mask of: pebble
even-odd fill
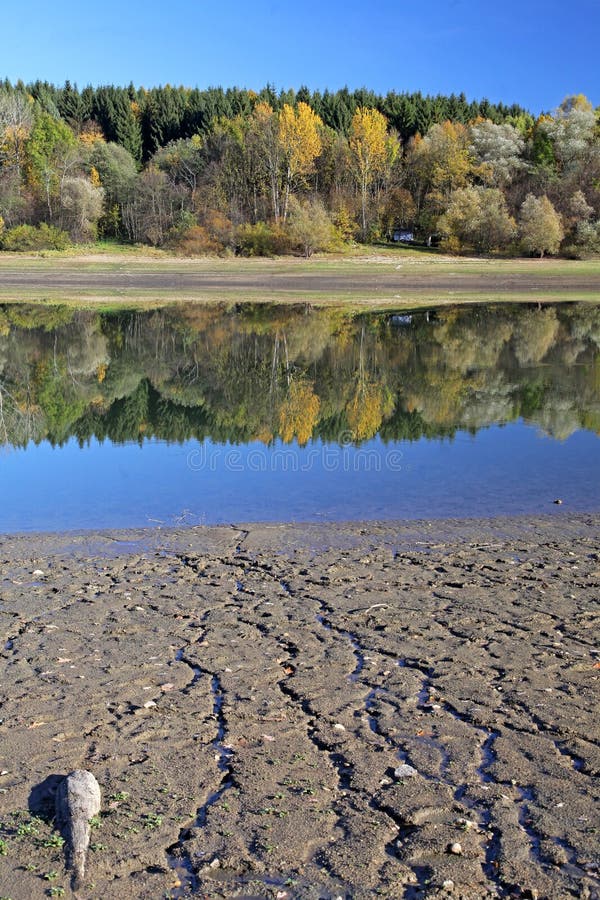
[[[148,709],[156,706],[157,705],[155,701],[150,700],[150,701],[145,702],[143,705],[144,708]]]
[[[37,569],[33,571],[32,576],[35,577],[42,578],[40,577],[45,577],[45,573],[41,570]]]
[[[463,851],[462,845],[458,842],[453,842],[455,843],[450,844],[447,851],[454,855],[462,855]]]
[[[344,725],[340,723],[335,723],[333,727],[335,729],[334,730],[342,732],[346,731],[346,729]]]
[[[442,884],[442,888],[447,891],[452,891],[454,888],[454,881],[450,879],[446,879]]]
[[[418,771],[413,767],[407,764],[402,764],[394,770],[394,776],[399,779],[409,778],[414,777],[418,775]]]
[[[210,863],[209,865],[211,869],[215,869],[220,867],[221,863],[220,864],[220,859],[216,856]]]

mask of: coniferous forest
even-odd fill
[[[340,249],[348,242],[404,241],[438,245],[448,252],[589,256],[600,251],[600,114],[583,95],[567,97],[553,113],[535,117],[519,106],[467,100],[464,95],[434,96],[391,92],[382,97],[368,90],[325,92],[227,89],[85,87],[0,82],[0,247],[5,250],[41,250],[101,239],[166,248],[183,255],[223,254],[266,255]]]

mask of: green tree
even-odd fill
[[[91,148],[88,161],[98,174],[100,184],[104,192],[104,208],[102,217],[99,222],[100,233],[111,235],[119,235],[122,231],[122,209],[129,202],[137,177],[137,169],[135,161],[129,152],[123,147],[115,143],[95,142]]]
[[[62,181],[75,167],[79,161],[77,141],[71,129],[63,122],[45,113],[41,113],[36,118],[26,143],[26,152],[27,160],[26,167],[29,184],[42,198],[47,208],[49,219],[53,219],[54,209],[60,196]]]

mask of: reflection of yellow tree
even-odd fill
[[[280,430],[281,438],[285,443],[289,443],[296,437],[300,445],[305,445],[311,436],[317,421],[320,407],[319,397],[315,394],[313,384],[300,379],[291,382],[279,412]]]
[[[368,376],[365,367],[365,355],[364,344],[365,332],[364,327],[361,332],[358,375],[354,393],[346,405],[346,414],[349,425],[353,433],[355,440],[366,440],[376,435],[384,419],[392,413],[394,408],[393,396],[385,383]]]
[[[476,389],[482,386],[483,380],[482,376],[474,375],[467,379],[461,372],[448,369],[431,369],[407,389],[405,397],[405,405],[408,412],[418,411],[423,418],[428,424],[440,426],[451,426],[460,420],[462,407],[470,389]]]
[[[359,382],[356,391],[346,407],[348,423],[356,440],[366,440],[376,435],[385,417],[390,415],[394,407],[393,399],[389,390],[384,384],[373,382]]]

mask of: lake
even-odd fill
[[[319,521],[541,514],[600,510],[600,305],[583,304],[535,305],[448,307],[416,313],[358,313],[340,308],[315,309],[308,305],[170,305],[161,309],[102,312],[47,305],[0,305],[0,528],[1,532],[259,521]]]

